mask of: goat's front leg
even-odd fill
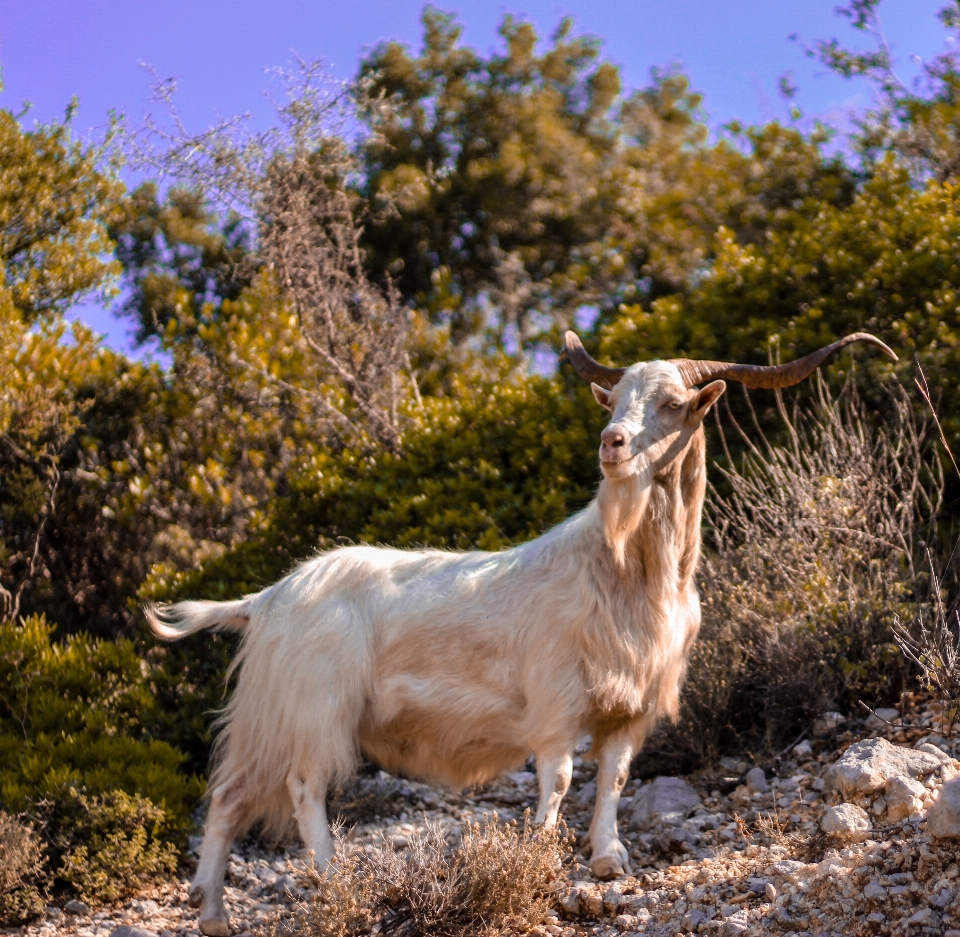
[[[537,768],[539,787],[539,801],[535,821],[549,827],[555,826],[558,820],[560,804],[569,787],[572,775],[572,755],[569,751],[558,755],[537,755]]]
[[[595,810],[588,836],[591,853],[590,868],[593,875],[600,879],[611,879],[625,874],[630,868],[628,852],[619,839],[617,825],[617,814],[620,795],[628,777],[629,767],[633,752],[632,740],[625,734],[618,733],[605,741],[598,757],[597,790]]]

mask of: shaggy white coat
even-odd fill
[[[538,539],[498,553],[399,550],[367,546],[338,549],[310,559],[272,587],[234,603],[186,602],[147,613],[156,634],[171,640],[205,628],[240,628],[237,686],[222,718],[210,783],[211,805],[192,901],[201,904],[201,931],[215,936],[229,932],[220,896],[225,862],[233,836],[257,819],[279,828],[295,815],[304,839],[321,863],[332,856],[325,811],[326,789],[350,776],[360,752],[392,772],[459,785],[482,783],[536,755],[540,777],[539,821],[553,824],[570,780],[574,745],[589,732],[599,762],[597,808],[589,836],[595,874],[621,875],[629,861],[616,830],[616,803],[632,758],[660,716],[675,716],[685,662],[701,617],[692,575],[696,567],[705,476],[702,417],[724,388],[720,381],[701,391],[686,390],[674,366],[656,362],[633,366],[612,392],[593,388],[628,444],[618,461],[602,461],[605,478],[592,504]]]

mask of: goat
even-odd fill
[[[348,777],[360,752],[389,771],[461,786],[484,782],[536,755],[539,780],[538,822],[554,824],[571,779],[574,746],[589,732],[598,766],[595,813],[588,833],[591,872],[600,879],[621,876],[630,865],[617,831],[617,804],[633,757],[661,717],[675,718],[689,650],[700,626],[700,607],[695,582],[706,471],[703,418],[725,390],[724,376],[756,388],[795,385],[844,346],[855,341],[871,342],[896,360],[894,353],[875,337],[858,332],[791,364],[761,367],[678,359],[609,369],[592,360],[574,333],[566,333],[566,356],[611,416],[600,443],[601,486],[589,506],[537,539],[498,553],[346,547],[318,555],[260,593],[232,602],[184,602],[145,611],[155,634],[170,640],[204,629],[240,629],[237,686],[222,717],[209,786],[210,804],[198,869],[189,895],[200,908],[199,930],[210,937],[224,937],[230,930],[222,899],[224,869],[233,838],[256,820],[280,829],[294,817],[319,866],[334,857],[324,804],[329,786]]]

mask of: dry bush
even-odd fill
[[[32,828],[20,819],[0,810],[0,925],[10,926],[24,922],[39,915],[44,910],[44,897],[39,887],[44,870],[44,863],[42,847]]]
[[[200,193],[213,210],[231,213],[257,235],[255,249],[243,258],[245,279],[265,275],[279,288],[282,302],[295,314],[302,344],[314,357],[315,381],[289,385],[269,366],[236,348],[215,365],[225,371],[238,369],[312,402],[331,442],[400,448],[399,412],[405,399],[420,397],[406,348],[411,318],[390,282],[378,286],[367,276],[360,244],[364,212],[348,183],[361,167],[346,142],[347,124],[364,94],[362,86],[349,87],[327,78],[319,62],[300,62],[298,72],[281,75],[287,100],[276,103],[277,124],[264,132],[249,131],[246,117],[224,120],[201,134],[188,133],[174,105],[175,82],[156,82],[155,97],[167,110],[167,121],[149,117],[141,132],[121,135],[126,157],[139,169],[156,172],[190,192]],[[365,101],[366,108],[384,109],[384,101]]]
[[[894,644],[892,628],[898,615],[910,614],[929,593],[929,578],[924,573],[924,540],[932,541],[944,483],[940,464],[927,448],[925,427],[917,424],[905,393],[893,394],[885,421],[870,420],[851,385],[834,399],[818,379],[812,404],[790,416],[778,400],[787,428],[787,444],[757,446],[743,433],[749,449],[740,467],[723,468],[728,494],[711,489],[706,510],[713,541],[700,576],[704,625],[692,655],[679,723],[658,732],[647,751],[656,759],[687,767],[710,760],[726,747],[770,752],[785,745],[826,709],[853,710],[860,697],[873,701],[895,698],[908,679],[910,665]]]
[[[407,849],[398,853],[385,841],[370,853],[349,853],[342,836],[338,836],[339,856],[329,877],[314,872],[317,893],[296,917],[293,930],[314,937],[353,937],[374,932],[412,937],[458,937],[462,935],[493,935],[510,931],[524,932],[538,923],[552,903],[555,886],[571,847],[564,829],[546,829],[533,825],[527,815],[522,826],[514,822],[499,825],[495,814],[481,823],[465,822],[460,843],[450,846],[447,835],[439,825],[428,825],[426,831],[409,836]],[[283,932],[290,934],[290,923],[283,923]]]

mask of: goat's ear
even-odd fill
[[[705,417],[709,410],[725,391],[726,385],[723,380],[717,380],[703,387],[690,402],[690,416],[692,420],[698,423]]]
[[[611,401],[611,396],[609,391],[595,383],[591,383],[591,389],[596,400],[600,405],[611,412],[613,408]]]

